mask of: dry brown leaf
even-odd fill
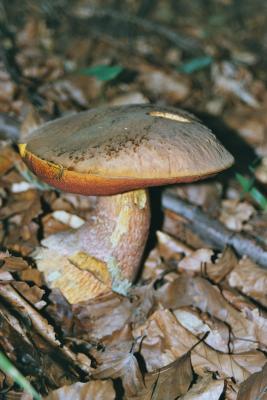
[[[228,324],[231,329],[231,334],[229,346],[230,350],[234,353],[244,352],[255,349],[260,345],[267,346],[267,341],[259,331],[257,325],[248,319],[241,313],[228,303],[219,291],[218,287],[213,285],[206,280],[200,277],[190,278],[180,277],[172,282],[167,284],[156,291],[156,297],[158,302],[162,303],[164,307],[174,309],[182,306],[189,305],[197,307],[203,312],[208,313],[219,320]]]
[[[64,210],[57,210],[52,213],[53,218],[67,226],[73,229],[77,229],[82,226],[85,222],[83,219],[74,214],[68,212]]]
[[[204,341],[208,345],[214,349],[224,353],[229,353],[230,330],[228,326],[224,323],[215,318],[210,317],[208,314],[201,314],[197,311],[192,308],[188,307],[184,307],[173,310],[174,315],[180,324],[197,337],[202,338],[208,331],[208,334]]]
[[[9,201],[5,207],[1,208],[0,213],[1,218],[8,218],[15,214],[23,213],[28,223],[32,218],[37,217],[41,212],[41,208],[38,191],[32,189],[25,192],[17,193],[10,197]]]
[[[235,308],[243,313],[243,311],[246,315],[246,310],[248,309],[252,311],[256,308],[255,304],[247,297],[243,295],[238,291],[236,289],[232,288],[225,284],[224,283],[221,287],[221,292],[223,296],[228,303],[229,303]],[[262,312],[263,310],[259,311]]]
[[[170,364],[160,369],[151,372],[146,374],[144,378],[146,388],[140,393],[138,393],[138,396],[132,397],[127,397],[126,400],[173,400],[185,393],[186,393],[192,381],[193,377],[193,372],[191,364],[190,353],[186,353],[186,354],[176,360]]]
[[[254,108],[258,108],[259,104],[257,100],[254,96],[250,91],[248,87],[252,80],[252,77],[250,73],[244,66],[238,67],[232,63],[228,61],[224,61],[220,63],[212,63],[212,75],[216,89],[223,93],[228,93],[234,95],[240,99],[249,106]]]
[[[97,201],[97,196],[88,196],[80,195],[69,193],[62,192],[59,197],[54,198],[51,202],[51,208],[55,211],[60,210],[64,210],[68,212],[73,213],[77,212],[80,217],[80,212],[89,212],[95,209],[98,199]]]
[[[167,310],[159,310],[152,314],[145,324],[133,330],[134,337],[143,337],[141,351],[149,371],[167,364],[191,350],[191,360],[194,371],[199,375],[203,375],[205,372],[210,371],[218,373],[220,377],[225,378],[230,377],[234,378],[236,382],[241,382],[247,378],[255,369],[259,370],[266,361],[265,357],[262,353],[255,351],[248,352],[238,355],[224,354],[217,352],[201,341],[196,347],[198,339],[177,322],[176,318]]]
[[[224,298],[237,309],[241,311],[242,314],[247,320],[251,321],[254,326],[255,330],[259,343],[259,348],[266,352],[267,341],[266,343],[267,331],[267,313],[260,309],[256,307],[254,303],[250,302],[248,299],[243,296],[238,292],[232,289],[224,288],[222,291]]]
[[[69,229],[69,227],[63,223],[53,218],[52,212],[42,217],[43,234],[45,238],[58,232],[60,232],[65,231]]]
[[[21,257],[16,257],[11,255],[10,256],[8,252],[6,253],[1,252],[0,255],[0,260],[4,262],[2,266],[1,265],[1,270],[12,272],[17,272],[22,271],[28,268],[28,263]]]
[[[92,101],[96,101],[103,92],[104,82],[99,80],[92,76],[88,76],[77,74],[72,74],[68,76],[67,82],[69,82],[71,86],[75,88],[75,96],[71,95],[71,100],[75,103],[81,104],[86,99],[88,109],[88,104],[92,104]],[[80,47],[80,52],[83,52],[81,45],[81,39],[80,37],[76,47]],[[66,95],[65,96],[65,100],[69,100]],[[82,57],[86,57],[84,53]],[[86,62],[85,59],[82,63]],[[86,44],[88,47],[88,42]]]
[[[219,400],[224,390],[225,384],[224,380],[215,380],[210,374],[205,374],[202,378],[198,380],[186,394],[178,400]]]
[[[102,364],[97,366],[97,369],[93,371],[92,376],[97,379],[101,379],[112,378],[112,379],[121,378],[125,392],[126,392],[126,396],[130,397],[137,396],[140,392],[144,390],[144,382],[143,377],[141,372],[136,358],[134,354],[128,348],[128,352],[123,349],[123,351],[115,349],[110,349],[98,355],[97,362]]]
[[[18,392],[10,391],[4,396],[6,396],[5,400],[34,400],[32,396],[26,392],[21,392],[23,393]]]
[[[198,249],[191,254],[183,258],[179,263],[178,267],[180,271],[186,271],[194,274],[195,273],[200,272],[204,268],[206,263],[211,263],[211,259],[214,253],[212,250],[208,249]]]
[[[266,363],[262,370],[258,372],[251,375],[247,380],[242,383],[240,389],[238,393],[237,400],[267,400],[267,363]]]
[[[44,84],[40,89],[40,94],[44,94],[47,98],[47,100],[52,100],[56,102],[60,103],[61,108],[68,110],[72,109],[74,103],[84,108],[88,108],[88,102],[86,96],[84,92],[77,84],[74,80],[67,79],[57,80],[57,81],[53,82],[53,85],[49,84]]]
[[[168,310],[159,310],[154,312],[144,324],[133,329],[133,336],[137,339],[142,338],[141,347],[141,352],[146,362],[147,371],[151,372],[154,370],[159,369],[169,364],[186,353],[190,349],[184,342],[182,335],[185,331],[185,329],[179,325],[176,319]],[[173,336],[169,335],[171,330],[173,332]],[[197,338],[193,343],[193,345],[197,342]],[[172,351],[174,348],[174,354]]]
[[[57,359],[53,358],[48,354],[49,350],[42,341],[35,336],[33,330],[27,324],[28,320],[24,318],[25,323],[22,323],[22,319],[18,319],[19,312],[13,315],[4,305],[0,305],[0,321],[1,327],[0,344],[5,353],[10,359],[29,380],[33,381],[37,389],[40,386],[41,376],[46,376],[46,382],[51,387],[57,387],[63,385],[72,383],[76,377],[75,377],[66,370],[66,365],[62,365]],[[14,382],[10,382],[11,386]]]
[[[28,268],[26,269],[18,272],[18,276],[19,276],[21,280],[30,281],[34,283],[38,286],[40,286],[44,285],[44,281],[42,273],[36,269],[32,268]]]
[[[13,288],[11,284],[0,284],[0,295],[9,305],[13,309],[23,316],[27,316],[27,318],[33,329],[42,338],[54,349],[58,351],[64,359],[68,361],[72,365],[81,370],[86,374],[90,374],[90,367],[91,363],[89,358],[83,354],[78,353],[74,353],[71,349],[64,345],[56,338],[56,334],[53,326],[49,324],[47,320],[33,307]]]
[[[115,97],[108,103],[113,106],[114,106],[130,104],[144,104],[149,102],[148,98],[147,98],[140,92],[127,92],[129,93],[122,94]]]
[[[244,223],[248,221],[252,216],[255,212],[254,207],[250,204],[246,202],[239,202],[239,200],[223,200],[222,203],[221,213],[219,219],[227,228],[234,231],[239,232],[243,229]]]
[[[21,220],[20,216],[16,216],[9,220],[9,227],[8,234],[4,238],[4,245],[11,250],[19,253],[25,257],[30,255],[39,244],[38,236],[39,226],[38,224],[32,221],[27,225],[21,225]],[[15,217],[19,217],[16,223],[12,223]]]
[[[258,212],[258,213],[254,215],[246,226],[246,229],[251,236],[257,241],[262,244],[264,248],[266,248],[267,242],[267,213]]]
[[[72,336],[72,330],[74,322],[73,312],[72,311],[71,306],[66,299],[62,294],[59,289],[53,289],[49,295],[49,302],[46,311],[56,326],[60,326],[61,331],[63,332],[64,336]]]
[[[204,271],[208,278],[213,281],[213,282],[218,283],[224,279],[233,268],[237,265],[238,261],[237,257],[234,252],[230,247],[226,247],[223,252],[219,254],[215,262],[214,263],[208,262],[204,265]]]
[[[264,106],[257,110],[251,110],[249,107],[237,106],[234,110],[232,109],[228,111],[225,115],[225,119],[228,125],[232,128],[248,143],[255,148],[256,146],[256,152],[260,155],[266,155],[266,140],[265,129],[267,120],[266,117],[266,107]]]
[[[25,282],[19,282],[13,281],[12,285],[24,298],[37,308],[39,309],[38,305],[41,301],[43,296],[45,293],[45,291],[37,286],[36,285],[30,286]],[[42,305],[46,305],[46,302],[42,302],[45,303]]]
[[[11,147],[9,142],[5,142],[1,141],[0,144],[0,176],[5,174],[7,171],[13,167],[14,159],[16,156],[15,150]]]
[[[160,256],[159,251],[157,247],[153,248],[149,254],[149,255],[145,261],[144,266],[142,273],[142,279],[145,280],[149,280],[156,279],[167,271],[167,267],[165,263],[164,264]]]
[[[107,349],[113,347],[120,348],[122,345],[123,349],[126,345],[127,351],[133,345],[133,341],[134,341],[132,334],[132,328],[131,324],[126,324],[123,328],[119,330],[112,333],[113,334],[102,338],[101,340],[101,344],[103,344]]]
[[[92,340],[99,340],[113,334],[113,332],[121,330],[126,325],[129,323],[142,323],[146,320],[147,316],[154,304],[154,299],[151,285],[144,286],[138,287],[131,289],[129,298],[124,297],[112,292],[89,301],[71,306],[75,317],[75,326],[74,331],[76,336],[82,337]]]
[[[166,73],[159,70],[151,70],[147,72],[143,72],[140,76],[140,83],[154,96],[158,97],[159,95],[167,99],[170,104],[176,103],[183,100],[187,97],[189,93],[190,85],[189,81],[185,78],[181,79],[181,77],[177,74]]]
[[[263,313],[258,308],[254,308],[253,310],[248,309],[244,310],[244,314],[248,320],[252,321],[252,322],[255,326],[256,332],[257,330],[257,335],[259,342],[260,342],[259,347],[260,348],[264,351],[266,351],[266,347],[267,327],[267,318],[266,313],[264,316]],[[260,345],[262,344],[260,343],[265,344],[266,345]]]
[[[212,182],[199,182],[188,184],[180,184],[175,187],[171,190],[175,191],[176,195],[181,198],[187,200],[191,203],[200,206],[211,215],[217,216],[219,210],[221,205],[222,188],[222,184],[218,182],[214,181]]]
[[[106,336],[110,335],[115,331],[119,330],[130,320],[132,312],[132,305],[128,298],[126,298],[112,292],[108,294],[100,296],[96,299],[87,302],[74,305],[71,307],[76,318],[75,327],[75,336],[86,338],[94,340],[98,340]]]
[[[32,220],[39,216],[42,212],[40,200],[40,194],[35,190],[31,189],[24,192],[13,194],[9,196],[5,206],[0,209],[0,214],[2,218],[9,218],[8,223],[8,229],[5,235],[3,243],[6,247],[18,252],[25,256],[29,255],[39,242],[37,237],[39,229],[39,225]]]
[[[225,396],[225,400],[236,400],[237,398],[237,396],[240,385],[239,385],[235,383],[230,379],[227,379],[226,382]]]
[[[188,256],[192,253],[192,249],[177,239],[161,231],[157,231],[158,246],[159,252],[161,256],[166,261],[179,261],[182,257],[184,255]]]
[[[6,271],[1,271],[0,269],[0,281],[12,281],[14,279],[12,275],[8,272]]]
[[[97,380],[92,380],[85,383],[78,382],[72,385],[68,386],[64,386],[59,389],[55,390],[45,397],[45,400],[115,400],[116,394],[111,380],[103,380],[105,381]]]
[[[38,111],[32,104],[27,104],[29,105],[25,105],[25,115],[23,120],[21,124],[21,134],[20,139],[23,142],[30,133],[37,128],[44,122],[41,117]]]
[[[200,238],[198,234],[195,233],[191,230],[187,220],[183,217],[171,211],[166,209],[164,212],[163,231],[175,237],[180,238],[178,239],[187,244],[194,249],[202,248],[207,246],[204,240]]]
[[[244,256],[233,270],[228,277],[228,281],[231,287],[234,287],[240,290],[245,294],[249,296],[260,303],[267,308],[267,289],[266,291],[267,283],[267,270],[261,268],[251,260]]]

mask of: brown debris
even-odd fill
[[[92,380],[86,383],[78,382],[72,385],[68,386],[64,386],[52,392],[44,398],[47,400],[73,400],[74,398],[77,400],[115,400],[115,390],[114,392],[112,381],[110,380],[101,381],[101,380]]]
[[[14,309],[23,314],[28,318],[34,329],[52,348],[56,348],[63,357],[69,361],[72,365],[88,374],[90,370],[90,361],[85,356],[83,360],[80,356],[79,358],[79,353],[75,354],[68,348],[66,346],[62,346],[60,342],[56,337],[55,331],[52,326],[48,324],[47,320],[38,313],[10,284],[5,285],[1,284],[0,287],[0,296],[14,308]]]
[[[237,265],[228,276],[228,281],[230,286],[241,290],[241,292],[257,301],[265,307],[267,306],[267,295],[266,291],[267,279],[267,271],[260,268],[252,261],[248,258],[242,258]]]
[[[209,18],[204,18],[206,2],[185,2],[182,15],[175,1],[116,1],[117,10],[107,9],[107,1],[73,2],[62,0],[41,8],[33,2],[5,4],[1,18],[1,42],[3,59],[0,63],[0,138],[5,140],[0,144],[0,307],[0,348],[43,397],[49,400],[68,399],[109,400],[197,400],[201,399],[248,400],[266,397],[267,304],[266,295],[266,271],[261,266],[267,266],[267,218],[249,193],[245,193],[234,177],[235,172],[254,179],[252,185],[266,197],[267,113],[266,67],[263,60],[266,19],[261,0],[258,7],[245,0],[240,11],[230,0],[209,3]],[[97,299],[70,304],[59,289],[47,287],[42,273],[36,269],[32,255],[40,245],[41,240],[55,233],[75,228],[75,224],[89,221],[96,204],[95,198],[57,192],[48,188],[30,174],[11,141],[17,142],[21,134],[26,135],[43,121],[102,105],[150,103],[164,106],[182,107],[200,116],[236,158],[236,163],[229,173],[200,183],[178,185],[171,191],[176,208],[166,207],[167,192],[163,192],[163,225],[156,221],[142,272],[127,298],[114,293],[103,293]],[[30,400],[29,396],[21,391],[12,378],[0,372],[0,397],[12,400]],[[123,72],[111,82],[79,72],[98,66],[123,66]],[[82,254],[76,254],[69,263],[77,271],[96,275],[105,281],[105,273],[98,274],[98,268],[88,271]],[[192,61],[196,66],[200,59],[210,64],[193,72],[184,72]],[[151,203],[154,208],[154,190],[151,195]]]
[[[267,383],[267,364],[265,364],[265,365],[261,371],[253,374],[244,382],[242,384],[238,393],[237,400],[252,400],[258,398],[263,399],[261,400],[266,400],[267,396],[266,393]]]

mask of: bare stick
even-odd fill
[[[192,205],[169,192],[165,191],[162,197],[162,201],[163,207],[172,211],[186,218],[190,223],[190,229],[198,234],[200,238],[214,247],[221,250],[226,246],[230,246],[235,250],[238,255],[242,256],[246,255],[263,267],[267,268],[267,252],[263,247],[258,244],[256,240],[249,235],[244,233],[236,233],[229,230],[219,221],[211,217],[202,211],[199,207]]]
[[[160,36],[171,43],[173,45],[189,53],[199,52],[201,48],[200,44],[197,39],[178,33],[171,29],[165,26],[160,24],[153,21],[129,14],[116,11],[108,9],[97,8],[93,7],[88,8],[88,16],[84,18],[79,18],[81,24],[82,19],[87,23],[91,20],[98,22],[97,27],[99,29],[101,29],[99,23],[107,20],[108,19],[113,22],[120,25],[120,32],[125,29],[125,32],[129,32],[130,27],[131,29],[131,33],[134,27],[139,33],[140,30],[145,33],[153,35]],[[107,25],[105,22],[105,26],[107,29]],[[89,29],[93,27],[88,26]],[[116,34],[116,31],[113,33]]]
[[[10,284],[0,284],[0,298],[4,299],[8,303],[11,308],[16,310],[20,315],[24,315],[28,317],[34,330],[54,348],[56,348],[62,355],[68,361],[77,368],[87,374],[91,373],[90,372],[90,362],[84,362],[88,359],[85,356],[82,363],[78,355],[73,352],[66,346],[61,344],[57,338],[53,327],[48,322],[28,301],[24,299],[16,289]]]

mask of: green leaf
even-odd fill
[[[35,390],[27,380],[13,365],[5,355],[1,352],[0,353],[0,369],[6,374],[13,378],[16,383],[24,390],[28,393],[36,400],[41,400],[41,397]]]
[[[267,210],[267,199],[257,188],[253,187],[250,191],[250,194],[253,199],[257,202],[262,209],[263,210]]]
[[[181,72],[188,74],[191,74],[202,69],[207,67],[213,62],[213,58],[210,56],[204,56],[202,57],[194,58],[184,63],[177,68],[178,71]]]
[[[237,180],[241,186],[244,192],[249,192],[252,187],[254,182],[254,178],[247,178],[244,176],[238,173],[236,173],[235,176]]]
[[[78,69],[77,73],[81,75],[92,76],[101,81],[109,81],[114,79],[122,72],[123,68],[122,66],[118,65],[113,66],[103,65],[98,65],[96,66],[89,67]]]

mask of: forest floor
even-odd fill
[[[266,42],[267,36],[265,1],[245,1],[241,4],[234,0],[202,1],[60,1],[47,1],[2,3],[0,15],[1,58],[0,65],[0,306],[0,399],[31,399],[40,396],[49,400],[67,399],[118,400],[206,400],[242,400],[267,399],[267,136]],[[218,176],[202,182],[151,190],[152,222],[150,238],[141,275],[127,297],[112,293],[71,305],[57,287],[49,287],[42,273],[36,267],[33,253],[49,235],[72,228],[74,220],[82,223],[88,219],[94,203],[92,198],[61,192],[48,188],[30,174],[19,155],[16,143],[43,122],[71,113],[105,105],[121,105],[132,103],[150,103],[182,108],[195,114],[211,129],[235,158],[234,167]],[[7,373],[6,357],[36,390],[30,394],[21,388],[22,379]]]

